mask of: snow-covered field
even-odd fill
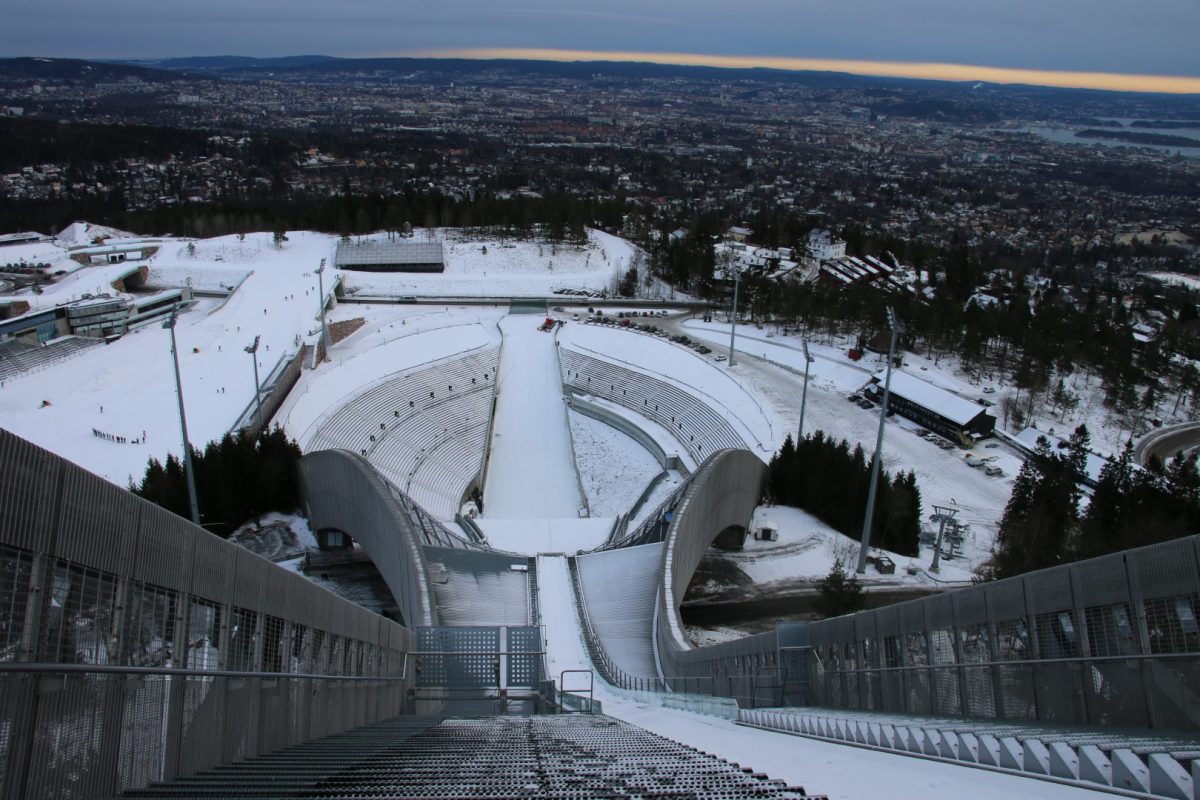
[[[572,411],[569,418],[576,457],[576,463],[592,515],[614,517],[629,510],[652,479],[661,472],[661,468],[653,456],[630,437],[591,417]]]
[[[896,415],[886,423],[882,462],[888,472],[914,471],[922,496],[923,510],[929,515],[934,504],[957,508],[959,521],[972,525],[964,547],[965,563],[979,564],[990,556],[998,523],[1011,492],[1012,481],[1022,461],[1016,452],[990,439],[969,450],[941,450],[931,442],[916,436],[919,426]],[[847,400],[848,395],[863,387],[881,364],[873,354],[856,363],[848,357],[846,345],[809,343],[813,358],[805,411],[805,433],[823,430],[827,435],[861,445],[868,456],[874,449],[878,426],[878,410],[865,410]],[[801,338],[779,334],[767,339],[766,331],[740,325],[737,334],[738,366],[729,369],[768,402],[785,422],[781,432],[795,437],[798,429],[804,362]],[[944,388],[972,397],[970,385],[947,369],[936,366],[931,360],[905,353],[906,370]],[[690,335],[718,345],[728,346],[728,325],[690,320],[683,325]],[[966,456],[984,459],[1001,467],[1005,475],[989,476],[981,469],[968,466]]]
[[[629,242],[602,232],[590,231],[588,243],[582,246],[499,239],[467,239],[457,230],[418,231],[414,239],[419,241],[437,238],[445,241],[446,270],[439,274],[344,272],[347,291],[352,294],[373,295],[382,294],[415,296],[545,296],[561,289],[600,291],[611,290],[615,281],[627,271],[636,251]],[[386,236],[376,235],[373,239],[384,240]]]
[[[317,279],[310,271],[330,252],[332,239],[320,234],[292,233],[281,249],[272,245],[270,234],[251,234],[241,243],[234,236],[197,242],[192,256],[183,241],[168,242],[146,264],[253,273],[223,305],[206,300],[181,315],[175,329],[190,440],[198,447],[223,435],[254,398],[254,368],[243,348],[261,335],[258,359],[260,376],[265,378],[281,357],[310,337],[318,311]],[[182,451],[169,333],[156,323],[135,330],[106,346],[44,370],[10,378],[0,393],[0,426],[60,454],[121,486],[141,477],[148,459]],[[116,292],[109,286],[113,277],[137,264],[85,267],[46,289],[37,299],[42,308],[65,302],[84,293]],[[121,444],[93,435],[95,430],[125,439]]]
[[[857,558],[858,547],[855,542],[804,511],[792,507],[775,506],[756,509],[752,529],[770,525],[780,532],[777,542],[748,539],[744,551],[721,555],[733,562],[759,585],[793,581],[800,579],[818,580],[826,575],[834,561],[840,560],[852,571]],[[971,580],[971,573],[962,560],[943,561],[936,576],[929,573],[927,569],[932,558],[932,549],[924,548],[921,556],[909,557],[874,548],[873,552],[887,554],[897,566],[895,575],[881,575],[870,569],[861,577],[865,585],[872,586],[934,586],[948,582],[964,582]],[[917,570],[910,575],[907,569],[911,565]]]

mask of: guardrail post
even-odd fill
[[[93,788],[98,795],[106,796],[116,794],[118,786],[118,774],[121,752],[123,719],[125,707],[124,697],[127,684],[139,684],[143,679],[136,677],[121,678],[110,675],[102,681],[100,708],[101,720],[99,752],[93,774],[100,776]],[[120,663],[124,661],[123,632],[126,605],[130,602],[129,593],[131,589],[128,579],[118,577],[114,582],[113,595],[115,602],[111,612],[112,632],[107,643],[110,654],[114,654]]]
[[[165,693],[166,700],[165,719],[165,746],[161,769],[163,781],[174,779],[180,775],[180,759],[183,730],[183,709],[188,678],[184,676],[169,676],[163,679],[168,683]],[[187,644],[187,627],[190,609],[190,597],[180,592],[176,598],[173,630],[175,638],[171,644],[172,662],[186,666]]]
[[[24,800],[32,754],[39,705],[38,678],[34,675],[27,675],[13,680],[15,686],[9,691],[9,701],[14,704],[11,713],[12,727],[9,732],[9,742],[1,787],[16,800]],[[18,661],[37,661],[39,654],[37,650],[45,608],[49,601],[47,588],[53,572],[53,559],[45,554],[34,554],[27,589],[29,598],[22,623]]]

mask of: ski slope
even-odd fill
[[[497,519],[537,519],[578,517],[584,505],[575,468],[566,409],[562,393],[555,339],[552,333],[539,331],[540,318],[533,315],[509,315],[499,323],[504,338],[499,375],[498,398],[490,445],[491,451],[485,483],[483,517]]]

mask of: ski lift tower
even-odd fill
[[[948,525],[955,531],[959,527],[955,518],[958,512],[957,508],[935,505],[931,519],[939,523],[938,533],[935,542],[933,559],[930,567],[931,571],[936,573],[940,571],[940,561],[944,535]]]

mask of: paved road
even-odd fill
[[[1163,428],[1153,431],[1140,439],[1134,449],[1134,457],[1137,463],[1145,466],[1151,455],[1155,455],[1161,460],[1168,460],[1180,451],[1188,451],[1200,447],[1200,422],[1190,422]]]

